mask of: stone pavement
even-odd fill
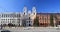
[[[12,32],[60,32],[60,28],[56,27],[18,27],[14,28],[16,27],[12,27],[8,28],[10,27],[6,27],[2,29],[10,30]]]

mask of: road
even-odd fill
[[[14,28],[16,27],[12,27],[8,28],[10,27],[6,27],[2,29],[9,30],[12,32],[60,32],[60,28],[56,27],[18,27]]]

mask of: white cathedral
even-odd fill
[[[0,25],[5,25],[3,24],[9,25],[7,24],[11,23],[15,25],[26,26],[33,26],[34,20],[36,16],[36,8],[34,7],[32,7],[32,11],[26,9],[28,8],[25,6],[24,5],[23,12],[0,12]]]

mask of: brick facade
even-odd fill
[[[39,17],[39,26],[43,26],[43,27],[50,26],[50,14],[53,14],[53,21],[54,23],[57,21],[58,23],[60,23],[60,14],[59,13],[37,13],[37,17]],[[57,19],[56,18],[54,19],[55,15],[57,17]],[[57,20],[58,19],[58,20]]]

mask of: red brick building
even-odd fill
[[[37,16],[39,19],[38,18],[39,22],[39,26],[41,26],[45,27],[50,26],[50,15],[52,14],[53,16],[53,24],[56,25],[56,24],[60,25],[60,13],[41,13],[37,13]],[[58,19],[55,18],[56,16],[57,18]]]

